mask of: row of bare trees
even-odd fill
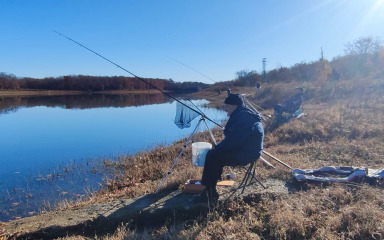
[[[45,90],[67,90],[90,91],[119,90],[147,90],[152,88],[145,82],[137,78],[120,76],[106,77],[95,76],[77,75],[66,76],[55,78],[52,77],[40,79],[32,78],[18,78],[12,74],[0,73],[0,90],[34,89]],[[178,92],[193,92],[209,86],[210,85],[206,84],[196,82],[180,83],[169,80],[162,79],[146,78],[145,81],[160,89]]]
[[[255,71],[248,71],[244,70],[237,72],[237,78],[232,81],[214,84],[219,88],[222,86],[255,86],[257,82],[261,82],[265,80],[269,82],[312,81],[325,81],[366,77],[384,77],[384,52],[383,41],[377,38],[367,37],[362,37],[351,43],[345,44],[345,55],[336,58],[331,61],[326,60],[322,57],[317,61],[310,63],[299,63],[290,68],[284,67],[271,70],[264,77]],[[111,90],[146,90],[150,88],[147,84],[137,78],[118,76],[111,77],[89,76],[80,75],[41,79],[25,78],[20,79],[13,75],[0,73],[0,90],[5,89],[31,89],[64,90],[96,91]],[[178,92],[194,92],[210,86],[207,84],[192,82],[177,83],[171,80],[149,78],[145,80],[160,89]]]

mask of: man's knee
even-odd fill
[[[281,114],[282,113],[284,108],[283,105],[279,104],[278,104],[274,106],[274,110],[275,114]]]
[[[214,150],[216,149],[212,149],[208,151],[205,158],[205,165],[209,164],[207,165],[209,165],[216,161],[217,157],[215,156],[217,155],[215,151]]]

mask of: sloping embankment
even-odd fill
[[[13,239],[50,239],[74,235],[90,236],[101,235],[114,232],[118,226],[123,223],[134,222],[138,227],[142,227],[159,224],[164,224],[167,220],[175,218],[180,219],[190,219],[208,211],[207,207],[193,203],[191,199],[193,195],[184,193],[180,191],[174,191],[170,192],[163,192],[156,194],[150,194],[131,199],[122,199],[107,203],[90,205],[86,207],[76,208],[60,211],[54,211],[36,216],[21,219],[8,222],[1,226],[5,231],[5,237]],[[263,182],[268,188],[264,189],[255,183],[247,187],[244,194],[240,194],[242,190],[237,188],[237,182],[233,188],[225,187],[220,187],[219,192],[221,193],[220,200],[221,202],[232,198],[245,196],[251,193],[262,194],[287,194],[290,190],[288,185],[284,181],[273,179],[269,179]]]

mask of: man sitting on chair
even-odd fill
[[[235,94],[229,93],[224,102],[229,119],[225,127],[224,132],[225,138],[212,149],[207,152],[204,167],[201,183],[207,188],[194,200],[197,202],[214,202],[218,200],[219,195],[216,189],[217,182],[221,177],[224,166],[244,166],[258,159],[262,153],[264,134],[264,130],[261,121],[261,116],[244,105],[242,96],[239,94]]]

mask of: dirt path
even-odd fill
[[[138,198],[117,200],[109,203],[97,204],[85,207],[72,209],[61,211],[54,211],[36,216],[25,218],[0,224],[0,228],[6,238],[25,239],[49,239],[80,234],[83,236],[90,236],[101,235],[114,232],[121,223],[134,222],[139,226],[145,226],[156,224],[163,224],[165,220],[177,216],[178,219],[185,218],[190,219],[199,214],[207,209],[195,204],[191,200],[193,195],[184,193],[180,191],[175,191],[171,192],[162,192],[158,194],[149,194]],[[269,188],[264,189],[259,185],[254,183],[246,188],[244,193],[240,194],[241,190],[236,187],[219,187],[220,201],[239,196],[245,196],[251,193],[257,193],[262,194],[266,193],[289,194],[290,188],[284,181],[273,179],[269,179],[262,182]]]

